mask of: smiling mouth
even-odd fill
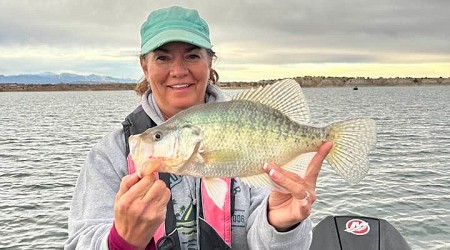
[[[177,84],[179,85],[174,85],[168,87],[175,89],[180,89],[189,87],[191,84]]]

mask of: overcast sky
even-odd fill
[[[278,1],[258,0],[216,0],[212,1],[132,0],[125,1],[101,0],[0,0],[0,74],[7,75],[26,73],[37,73],[49,71],[56,73],[68,72],[82,74],[96,74],[139,79],[142,75],[138,59],[140,47],[140,26],[151,10],[172,5],[179,5],[197,9],[202,17],[209,23],[213,47],[219,58],[214,64],[222,80],[256,80],[311,75],[315,76],[416,77],[450,77],[450,0],[314,0],[282,0]]]

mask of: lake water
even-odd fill
[[[450,249],[450,87],[364,87],[354,92],[351,88],[309,88],[304,90],[310,105],[313,120],[319,125],[351,117],[367,116],[376,119],[378,127],[378,139],[377,146],[370,158],[372,166],[367,177],[357,185],[350,186],[338,177],[325,165],[319,178],[318,189],[318,199],[314,205],[312,217],[315,224],[328,215],[341,215],[354,214],[382,218],[390,222],[401,232],[413,249]],[[98,92],[54,92],[0,93],[0,249],[60,249],[67,236],[67,217],[72,194],[78,173],[87,153],[94,144],[108,132],[120,127],[120,122],[139,103],[139,98],[131,91]]]

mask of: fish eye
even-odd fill
[[[162,133],[160,132],[156,132],[153,134],[153,138],[155,141],[159,141],[162,137]]]

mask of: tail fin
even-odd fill
[[[354,184],[359,182],[367,173],[369,168],[368,163],[368,153],[373,147],[376,141],[376,125],[374,120],[367,118],[360,118],[334,123],[329,126],[329,133],[327,140],[333,142],[333,147],[326,159],[332,168],[347,181]]]

